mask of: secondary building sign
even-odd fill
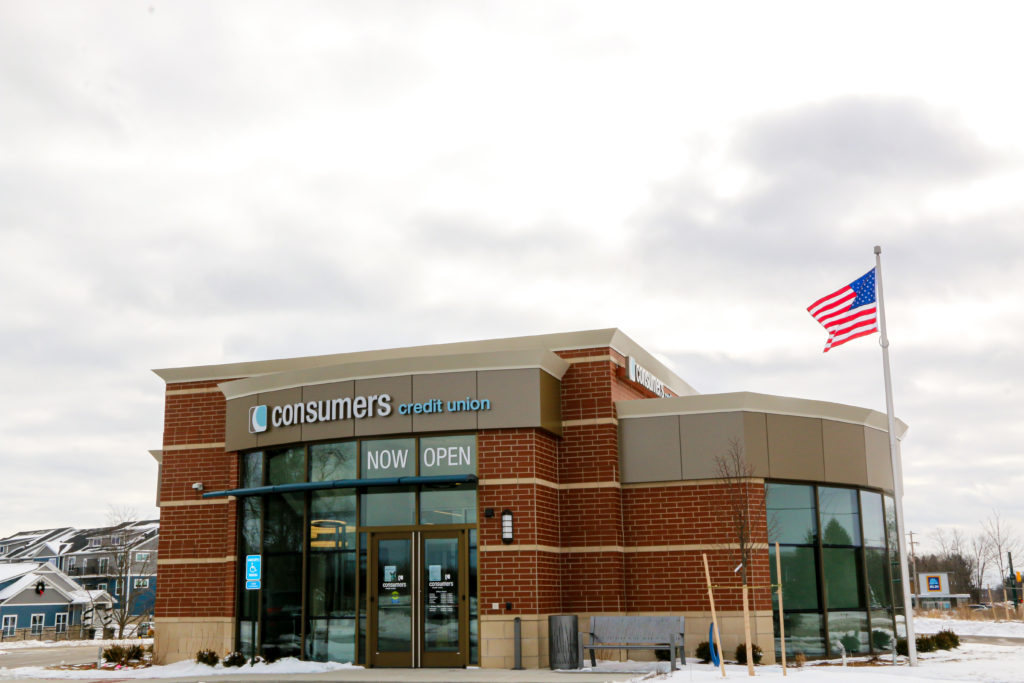
[[[658,379],[655,375],[636,362],[634,358],[629,357],[627,371],[629,380],[641,385],[661,397],[669,397],[673,395],[667,389],[662,381]]]

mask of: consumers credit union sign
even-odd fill
[[[468,397],[457,399],[446,399],[434,398],[419,402],[394,405],[390,394],[382,393],[275,405],[263,404],[250,407],[248,414],[248,430],[250,434],[266,433],[269,429],[342,420],[357,420],[376,417],[387,417],[396,412],[400,415],[411,415],[486,411],[491,409],[491,400]]]

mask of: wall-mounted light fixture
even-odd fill
[[[511,510],[506,509],[501,512],[501,539],[504,544],[511,544],[513,541],[513,514]]]
[[[191,488],[197,491],[203,491],[204,489],[203,483],[199,482],[195,482],[197,483],[193,483]]]

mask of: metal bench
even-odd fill
[[[681,662],[685,665],[683,646],[684,632],[684,616],[595,616],[590,618],[589,643],[580,642],[580,658],[582,663],[584,651],[589,650],[592,667],[596,667],[595,651],[599,649],[627,650],[638,649],[660,650],[669,649],[670,670],[675,670],[677,651]]]

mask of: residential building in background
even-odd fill
[[[45,564],[57,568],[84,590],[106,594],[110,599],[109,620],[104,626],[115,629],[152,616],[157,578],[157,549],[159,537],[159,520],[126,521],[113,526],[87,529],[64,528],[21,532],[0,540],[0,564],[26,563]]]

